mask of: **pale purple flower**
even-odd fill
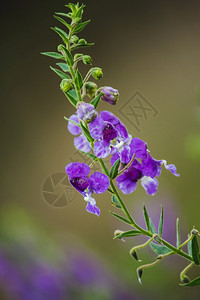
[[[108,86],[101,88],[101,92],[103,92],[103,95],[101,97],[102,100],[109,103],[113,105],[115,105],[119,97],[119,93],[118,90],[111,87],[106,87]]]
[[[89,122],[97,116],[97,113],[93,105],[89,103],[81,102],[78,106],[77,112],[76,112],[79,119],[80,120],[84,121],[85,122]]]
[[[87,203],[86,210],[91,213],[96,214],[98,217],[100,213],[100,209],[96,206],[96,202],[92,195],[93,192],[97,194],[103,193],[108,189],[109,185],[109,178],[108,176],[104,174],[99,172],[94,172],[89,178],[90,168],[87,164],[84,163],[74,162],[69,164],[66,167],[66,172],[69,178],[69,180],[72,186],[78,190],[84,197],[84,199]]]
[[[82,129],[70,121],[68,123],[68,129],[71,134],[76,135],[80,135],[74,138],[74,143],[75,147],[81,151],[86,152],[86,153],[90,152],[91,148],[91,146],[84,134],[82,133]],[[77,115],[73,114],[69,119],[76,122],[78,125],[79,123],[79,119]]]

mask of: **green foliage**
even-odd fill
[[[180,231],[179,218],[177,218],[176,223],[176,247],[178,248],[181,244]]]
[[[115,176],[117,176],[120,163],[120,159],[116,160],[111,169],[110,172],[109,176],[111,180],[115,178],[117,177]]]
[[[112,200],[111,204],[115,206],[117,208],[121,208],[121,206],[115,195],[112,195]]]
[[[157,234],[155,227],[151,219],[152,218],[149,218],[150,232],[153,234]]]
[[[131,222],[123,217],[115,213],[110,211],[110,214],[121,220],[123,222],[128,223],[126,224],[131,224]]]
[[[74,29],[74,33],[77,33],[83,30],[85,27],[91,20],[88,20],[84,22],[76,25]]]
[[[195,264],[198,265],[200,264],[200,259],[199,248],[198,243],[197,236],[194,236],[191,243],[192,252],[192,256]]]
[[[161,211],[159,223],[158,231],[158,235],[161,237],[162,236],[163,228],[163,206],[161,206]]]
[[[41,52],[41,54],[47,56],[57,59],[65,59],[64,56],[59,53],[55,52]]]
[[[52,70],[62,79],[70,79],[69,75],[68,75],[61,71],[57,69],[50,66],[51,70]]]
[[[141,232],[137,230],[129,230],[131,231],[127,231],[122,233],[115,236],[114,239],[120,239],[126,237],[131,237],[141,235]]]
[[[81,75],[78,69],[76,70],[75,79],[75,83],[78,89],[81,89],[83,85],[83,80]]]
[[[158,255],[162,255],[170,253],[171,251],[170,249],[163,245],[157,244],[153,242],[150,243],[150,248]]]
[[[89,130],[84,126],[82,122],[80,122],[81,127],[84,134],[89,142],[93,142],[94,140],[91,136]]]
[[[65,72],[66,72],[70,73],[70,69],[68,65],[65,63],[55,63]]]
[[[200,277],[198,277],[193,280],[186,283],[180,284],[181,286],[190,287],[200,285]]]
[[[94,161],[99,160],[97,159],[99,158],[94,155],[90,153],[87,153],[82,151],[77,148],[76,148],[79,152],[85,155],[91,159],[93,160],[91,161]],[[80,125],[79,126],[80,128]]]
[[[57,33],[62,39],[65,44],[69,43],[68,42],[68,36],[66,32],[61,29],[57,27],[51,27],[51,29]]]
[[[64,117],[64,119],[72,123],[76,126],[80,127],[81,128],[80,124],[75,121],[70,119],[66,117]],[[82,152],[82,151],[78,150],[81,152]],[[85,152],[83,152],[83,153],[84,153]]]
[[[76,107],[77,101],[71,94],[70,91],[68,92],[64,92],[65,95],[71,104],[75,107]]]
[[[143,205],[143,211],[146,227],[148,231],[150,231],[150,227],[149,218],[145,205]]]
[[[90,104],[94,105],[94,106],[96,109],[98,105],[100,100],[103,93],[99,93],[90,103]]]

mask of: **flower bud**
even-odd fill
[[[83,58],[83,63],[87,65],[91,65],[92,64],[92,60],[91,56],[87,55],[84,55]]]
[[[75,60],[83,56],[83,54],[78,53],[74,55],[74,60]]]
[[[92,68],[91,71],[92,76],[97,80],[101,79],[103,77],[103,73],[101,68],[95,67],[96,68]]]
[[[71,80],[67,79],[63,79],[61,82],[60,87],[63,92],[67,92],[73,88],[73,86],[71,82]]]
[[[84,85],[85,92],[88,97],[92,99],[95,97],[96,92],[98,88],[97,84],[93,82],[86,82]]]
[[[63,51],[63,49],[64,45],[60,44],[59,46],[58,44],[57,50],[62,53]]]
[[[102,100],[109,103],[113,105],[115,105],[119,97],[119,93],[118,90],[111,87],[104,87],[101,89],[99,90],[104,94],[101,97]]]
[[[93,105],[92,105],[88,103],[82,102],[78,105],[77,114],[79,119],[83,121],[90,122],[97,116],[97,113]]]
[[[71,37],[71,42],[75,44],[77,44],[79,40],[78,36],[74,35]]]

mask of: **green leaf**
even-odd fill
[[[74,33],[77,33],[83,30],[84,28],[91,20],[88,20],[75,26],[74,31]]]
[[[52,70],[62,79],[70,79],[70,77],[68,75],[61,71],[57,69],[50,66],[51,70]]]
[[[119,159],[116,161],[115,162],[112,167],[110,171],[110,175],[109,173],[110,179],[112,179],[116,178],[116,177],[118,173],[118,169],[120,164],[120,159]]]
[[[77,69],[75,77],[75,83],[78,89],[80,90],[82,88],[83,84],[83,80],[81,75],[78,69]]]
[[[158,235],[161,237],[162,236],[163,228],[163,206],[161,206],[161,211],[159,223],[158,231]]]
[[[192,240],[191,246],[192,250],[192,256],[195,264],[198,265],[200,264],[200,260],[199,249],[197,238],[197,236],[194,236]]]
[[[76,126],[80,127],[81,128],[80,124],[75,121],[68,118],[64,116],[64,119],[72,123]],[[78,150],[81,152],[83,151]]]
[[[150,227],[149,218],[145,205],[143,205],[143,212],[146,225],[147,230],[150,231]]]
[[[66,59],[63,57],[64,56],[60,54],[55,52],[41,52],[41,54],[47,56],[57,59]]]
[[[57,16],[55,16],[53,17],[59,21],[64,25],[70,30],[71,29],[71,25],[70,25],[63,19]]]
[[[71,54],[66,47],[62,46],[62,48],[65,53],[67,60],[68,65],[71,66],[72,66],[74,62],[73,59],[72,55]]]
[[[117,208],[121,208],[121,206],[115,195],[112,195],[112,200],[111,204],[112,204]]]
[[[78,10],[77,9],[76,16],[77,18],[81,18],[83,13],[83,9],[85,6],[86,5],[81,5]]]
[[[150,230],[152,234],[157,234],[155,227],[150,217],[149,220]]]
[[[91,136],[89,131],[88,130],[83,124],[84,123],[80,122],[81,127],[84,134],[89,142],[93,142],[94,140]]]
[[[72,50],[74,50],[78,48],[89,47],[94,45],[94,43],[78,44],[80,43],[77,44],[72,46],[71,49]]]
[[[110,214],[121,220],[123,222],[128,223],[126,224],[131,224],[131,222],[123,217],[115,213],[110,211]]]
[[[55,31],[62,39],[65,44],[69,43],[68,42],[68,36],[66,32],[65,32],[61,29],[57,27],[51,27],[51,29]]]
[[[65,63],[55,63],[65,72],[66,72],[70,73],[70,69],[68,65]]]
[[[87,153],[82,151],[77,148],[76,148],[79,152],[87,156],[93,160],[94,161],[95,161],[99,158],[94,155],[90,153]]]
[[[178,248],[181,244],[180,231],[179,218],[177,218],[176,223],[176,247]]]
[[[189,287],[200,285],[200,277],[198,277],[193,280],[187,283],[181,284],[179,285]]]
[[[150,243],[150,248],[158,255],[163,255],[171,252],[171,250],[167,247],[163,245],[156,244],[153,242]]]
[[[192,241],[190,240],[187,244],[188,253],[191,257],[192,255]],[[190,235],[188,233],[188,239]]]
[[[55,12],[55,14],[69,18],[71,18],[71,16],[68,12],[68,14],[60,12]]]
[[[96,109],[98,105],[102,95],[104,94],[101,92],[89,103],[92,104],[95,108]]]
[[[73,97],[76,101],[77,102],[78,101],[78,97],[76,91],[73,89],[72,88],[69,92],[68,91],[69,95]]]
[[[63,92],[68,99],[71,104],[75,107],[76,107],[77,101],[73,96],[70,96],[72,95],[68,92]]]
[[[131,237],[141,235],[141,232],[137,230],[129,230],[131,231],[127,231],[115,236],[114,239],[120,239],[124,237]]]

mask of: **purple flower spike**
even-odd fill
[[[118,90],[111,87],[106,87],[102,88],[101,92],[103,92],[103,95],[101,97],[102,100],[109,103],[113,105],[115,105],[119,97],[119,93]]]
[[[103,193],[109,188],[109,184],[110,185],[108,176],[105,175],[105,174],[98,172],[94,172],[90,177],[89,188],[95,192],[96,194]]]
[[[78,117],[80,120],[89,122],[93,120],[97,115],[97,113],[93,105],[89,104],[90,103],[81,102],[78,107],[77,113]]]

